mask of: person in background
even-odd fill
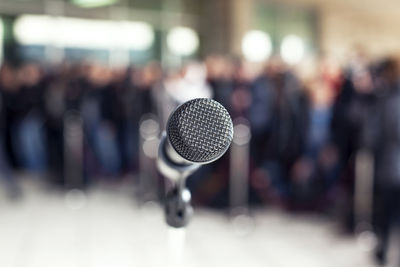
[[[14,135],[12,129],[17,121],[17,117],[20,106],[18,97],[20,88],[19,83],[17,76],[18,71],[17,68],[10,65],[7,63],[2,66],[1,71],[1,85],[2,107],[4,122],[4,131],[3,136],[5,149],[11,165],[13,167],[19,167],[17,161],[15,152],[12,146],[12,139]]]
[[[52,183],[56,185],[64,185],[64,117],[66,109],[66,105],[64,100],[67,88],[68,74],[68,70],[69,66],[65,65],[62,65],[55,69],[53,73],[49,73],[46,78],[47,82],[44,98],[45,104],[46,125],[47,146],[48,166],[49,178]]]
[[[234,82],[232,76],[235,65],[227,59],[222,56],[214,55],[209,57],[205,60],[205,64],[207,72],[207,82],[212,90],[213,94],[213,99],[220,103],[231,113],[231,97],[234,87]]]
[[[337,177],[336,173],[338,160],[337,149],[332,143],[330,130],[335,92],[328,80],[324,79],[322,73],[318,71],[314,71],[314,76],[309,79],[305,82],[307,93],[306,117],[304,126],[305,132],[305,140],[303,141],[304,147],[301,155],[293,165],[290,173],[291,185],[290,196],[291,194],[291,207],[295,209],[302,209],[321,210],[324,206],[327,192],[335,181]]]
[[[203,63],[199,62],[188,62],[182,68],[178,74],[165,81],[165,88],[168,95],[171,101],[175,103],[175,107],[187,101],[197,98],[213,98],[213,93],[211,88],[207,82],[207,71],[206,67]]]
[[[378,63],[376,74],[376,84],[379,93],[378,108],[375,117],[370,118],[369,122],[374,124],[369,127],[375,129],[379,129],[374,132],[376,137],[375,142],[372,147],[374,152],[376,188],[375,223],[376,233],[378,237],[378,244],[375,255],[378,264],[382,266],[386,264],[390,236],[399,241],[400,199],[400,97],[399,72],[397,60],[391,58],[387,58]],[[398,257],[396,265],[399,266],[400,260]],[[393,250],[398,252],[400,248]],[[399,244],[397,241],[392,243]]]
[[[251,66],[245,62],[244,62],[238,60],[233,63],[233,70],[232,77],[233,89],[230,98],[230,102],[231,116],[234,118],[238,117],[249,118],[249,110],[252,104],[252,98],[250,89],[253,78],[251,74]]]
[[[133,68],[128,71],[127,85],[127,93],[125,96],[125,110],[127,118],[127,130],[126,139],[128,150],[129,160],[131,167],[134,171],[137,171],[139,163],[139,141],[140,137],[139,132],[140,123],[144,115],[157,117],[160,123],[166,114],[162,111],[163,106],[164,96],[162,89],[158,86],[161,82],[162,74],[161,68],[157,62],[150,62],[150,63],[142,67]]]
[[[16,99],[16,95],[18,91],[18,85],[15,73],[15,69],[8,65],[9,64],[4,64],[0,70],[0,180],[3,182],[6,193],[10,199],[14,199],[20,197],[22,192],[12,172],[11,166],[9,160],[8,154],[6,150],[6,141],[5,137],[9,128],[8,125],[13,122],[13,115],[12,104],[15,104]]]
[[[112,74],[111,70],[99,64],[93,64],[90,68],[88,74],[88,87],[84,98],[83,109],[84,116],[86,117],[86,127],[90,145],[98,162],[100,167],[96,171],[98,175],[115,177],[119,172],[121,168],[121,159],[117,142],[117,129],[114,123],[114,119],[116,119],[113,107],[116,95],[111,86]]]
[[[43,72],[37,64],[30,63],[22,66],[21,67],[18,72],[18,78],[20,86],[18,93],[18,108],[16,121],[12,126],[13,136],[12,140],[13,146],[18,162],[22,168],[32,171],[41,173],[45,171],[47,167],[46,144],[46,140],[44,124],[44,92],[45,86],[43,83]]]
[[[306,99],[299,82],[292,72],[287,69],[280,59],[274,57],[267,66],[266,72],[255,81],[251,89],[252,95],[252,104],[249,110],[250,125],[252,130],[251,153],[256,166],[260,166],[265,174],[266,183],[270,184],[277,197],[283,200],[288,200],[290,188],[289,175],[288,171],[299,156],[303,146],[302,142],[304,138],[305,111]]]
[[[355,231],[354,203],[356,156],[358,151],[365,149],[369,149],[369,145],[371,136],[371,129],[374,130],[374,126],[370,127],[370,123],[376,111],[376,89],[373,80],[373,74],[370,65],[367,60],[358,58],[353,60],[348,69],[345,70],[342,88],[335,102],[333,111],[332,126],[331,130],[333,142],[337,148],[339,153],[338,175],[340,176],[340,187],[338,200],[339,208],[343,221],[344,231],[351,233]]]

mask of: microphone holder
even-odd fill
[[[159,157],[157,161],[158,168],[163,175],[168,178],[174,183],[171,189],[168,190],[164,203],[164,208],[166,221],[171,227],[178,228],[185,227],[189,222],[193,213],[193,209],[190,202],[191,200],[191,196],[190,192],[186,187],[186,178],[200,167],[200,164],[176,165],[178,164],[172,162],[167,156],[165,141],[167,142],[166,134],[163,132],[159,149]]]

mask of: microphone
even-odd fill
[[[192,209],[190,205],[190,193],[185,187],[186,178],[195,171],[202,165],[210,163],[217,160],[228,150],[233,138],[233,124],[229,114],[223,106],[214,100],[203,98],[198,98],[187,102],[179,106],[170,116],[168,120],[166,130],[161,139],[157,161],[157,165],[160,173],[174,182],[173,189],[168,192],[165,203],[166,220],[169,225],[177,228],[186,226],[192,214]]]

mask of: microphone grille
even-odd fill
[[[211,99],[200,98],[189,101],[183,104],[176,109],[170,117],[167,126],[167,133],[169,141],[178,154],[188,161],[200,163],[210,162],[217,159],[223,155],[229,147],[233,137],[233,125],[229,114],[225,108],[217,102]]]

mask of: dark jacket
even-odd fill
[[[379,130],[376,135],[375,150],[375,172],[378,186],[390,187],[395,186],[400,187],[400,90],[399,85],[397,85],[379,99],[379,112],[376,119],[371,118],[371,123],[375,122],[374,128]]]

